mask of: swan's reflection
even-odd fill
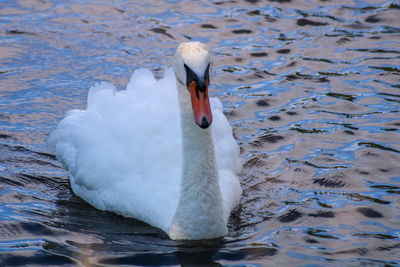
[[[92,207],[75,195],[65,186],[66,191],[60,192],[60,196],[56,202],[56,208],[53,213],[50,227],[54,227],[63,231],[62,240],[48,241],[43,249],[51,254],[62,255],[85,266],[108,265],[106,266],[119,265],[162,266],[222,266],[213,259],[223,245],[223,238],[197,241],[174,241],[169,239],[164,232],[140,221],[123,217],[110,212],[100,211]]]

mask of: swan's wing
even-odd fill
[[[224,169],[229,170],[236,174],[240,173],[242,169],[242,165],[240,159],[240,150],[238,145],[233,136],[232,129],[227,119],[223,113],[222,105],[219,99],[215,98],[211,98],[211,103],[213,111],[213,117],[212,130],[217,161],[218,169]]]
[[[233,136],[232,129],[228,121],[223,113],[221,102],[216,98],[211,98],[211,103],[213,110],[213,120],[212,129],[217,163],[219,174],[219,180],[224,206],[224,216],[227,222],[231,210],[239,203],[242,191],[240,185],[239,179],[237,175],[241,173],[242,167],[240,159],[240,150],[238,145]]]
[[[176,208],[179,194],[179,190],[181,163],[181,135],[177,95],[175,85],[175,80],[172,70],[167,70],[164,78],[157,81],[149,70],[140,69],[135,71],[126,90],[116,91],[114,86],[106,83],[99,84],[90,89],[87,109],[70,111],[48,138],[48,145],[54,149],[59,160],[63,162],[71,173],[71,185],[75,193],[97,208],[110,210],[126,216],[138,218],[164,230],[168,227]]]

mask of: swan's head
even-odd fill
[[[202,128],[206,128],[212,124],[212,115],[209,98],[208,91],[210,80],[210,74],[212,62],[211,61],[211,53],[209,47],[202,43],[198,42],[186,42],[179,45],[174,56],[174,70],[177,81],[182,85],[181,88],[185,88],[189,93],[195,122]]]

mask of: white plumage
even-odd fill
[[[133,74],[126,90],[117,91],[112,84],[104,83],[97,84],[89,90],[87,110],[71,110],[50,135],[48,141],[49,146],[55,150],[57,157],[68,169],[71,174],[70,180],[73,192],[98,209],[112,211],[127,217],[137,218],[163,230],[173,239],[201,239],[222,236],[227,233],[226,226],[230,211],[237,205],[241,195],[241,190],[237,175],[241,170],[238,147],[232,136],[232,130],[222,111],[222,105],[217,98],[210,98],[213,121],[209,128],[203,130],[193,122],[193,113],[186,96],[188,88],[176,80],[173,69],[167,69],[162,79],[156,80],[151,72],[145,69],[138,69]],[[211,62],[208,48],[200,43],[183,43],[174,58],[174,68],[176,76],[186,82],[187,75],[176,65],[185,64],[196,69],[196,73],[204,72],[207,66],[200,66]],[[182,140],[185,129],[193,134],[194,142]],[[184,47],[200,49],[195,58],[185,54],[192,52]],[[216,174],[211,171],[203,172],[203,168],[213,170],[213,157],[211,152],[215,152]],[[209,143],[201,141],[206,132],[213,138]],[[209,197],[220,194],[220,198]]]

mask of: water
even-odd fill
[[[367,1],[269,0],[196,2],[184,1],[96,1],[92,3],[86,1],[6,0],[0,4],[0,266],[67,265],[103,266],[118,265],[148,265],[262,266],[281,265],[311,266],[342,265],[393,266],[400,263],[400,119],[399,115],[400,91],[400,6],[398,2],[382,0]],[[96,210],[74,195],[69,187],[68,174],[45,145],[47,135],[71,108],[85,108],[88,88],[98,81],[110,81],[120,89],[124,89],[135,67],[151,68],[159,77],[170,62],[177,43],[188,40],[203,41],[212,47],[216,59],[212,94],[221,98],[240,147],[244,166],[241,182],[244,191],[242,201],[231,217],[229,225],[230,235],[221,240],[198,242],[173,242],[161,232],[138,221]]]

